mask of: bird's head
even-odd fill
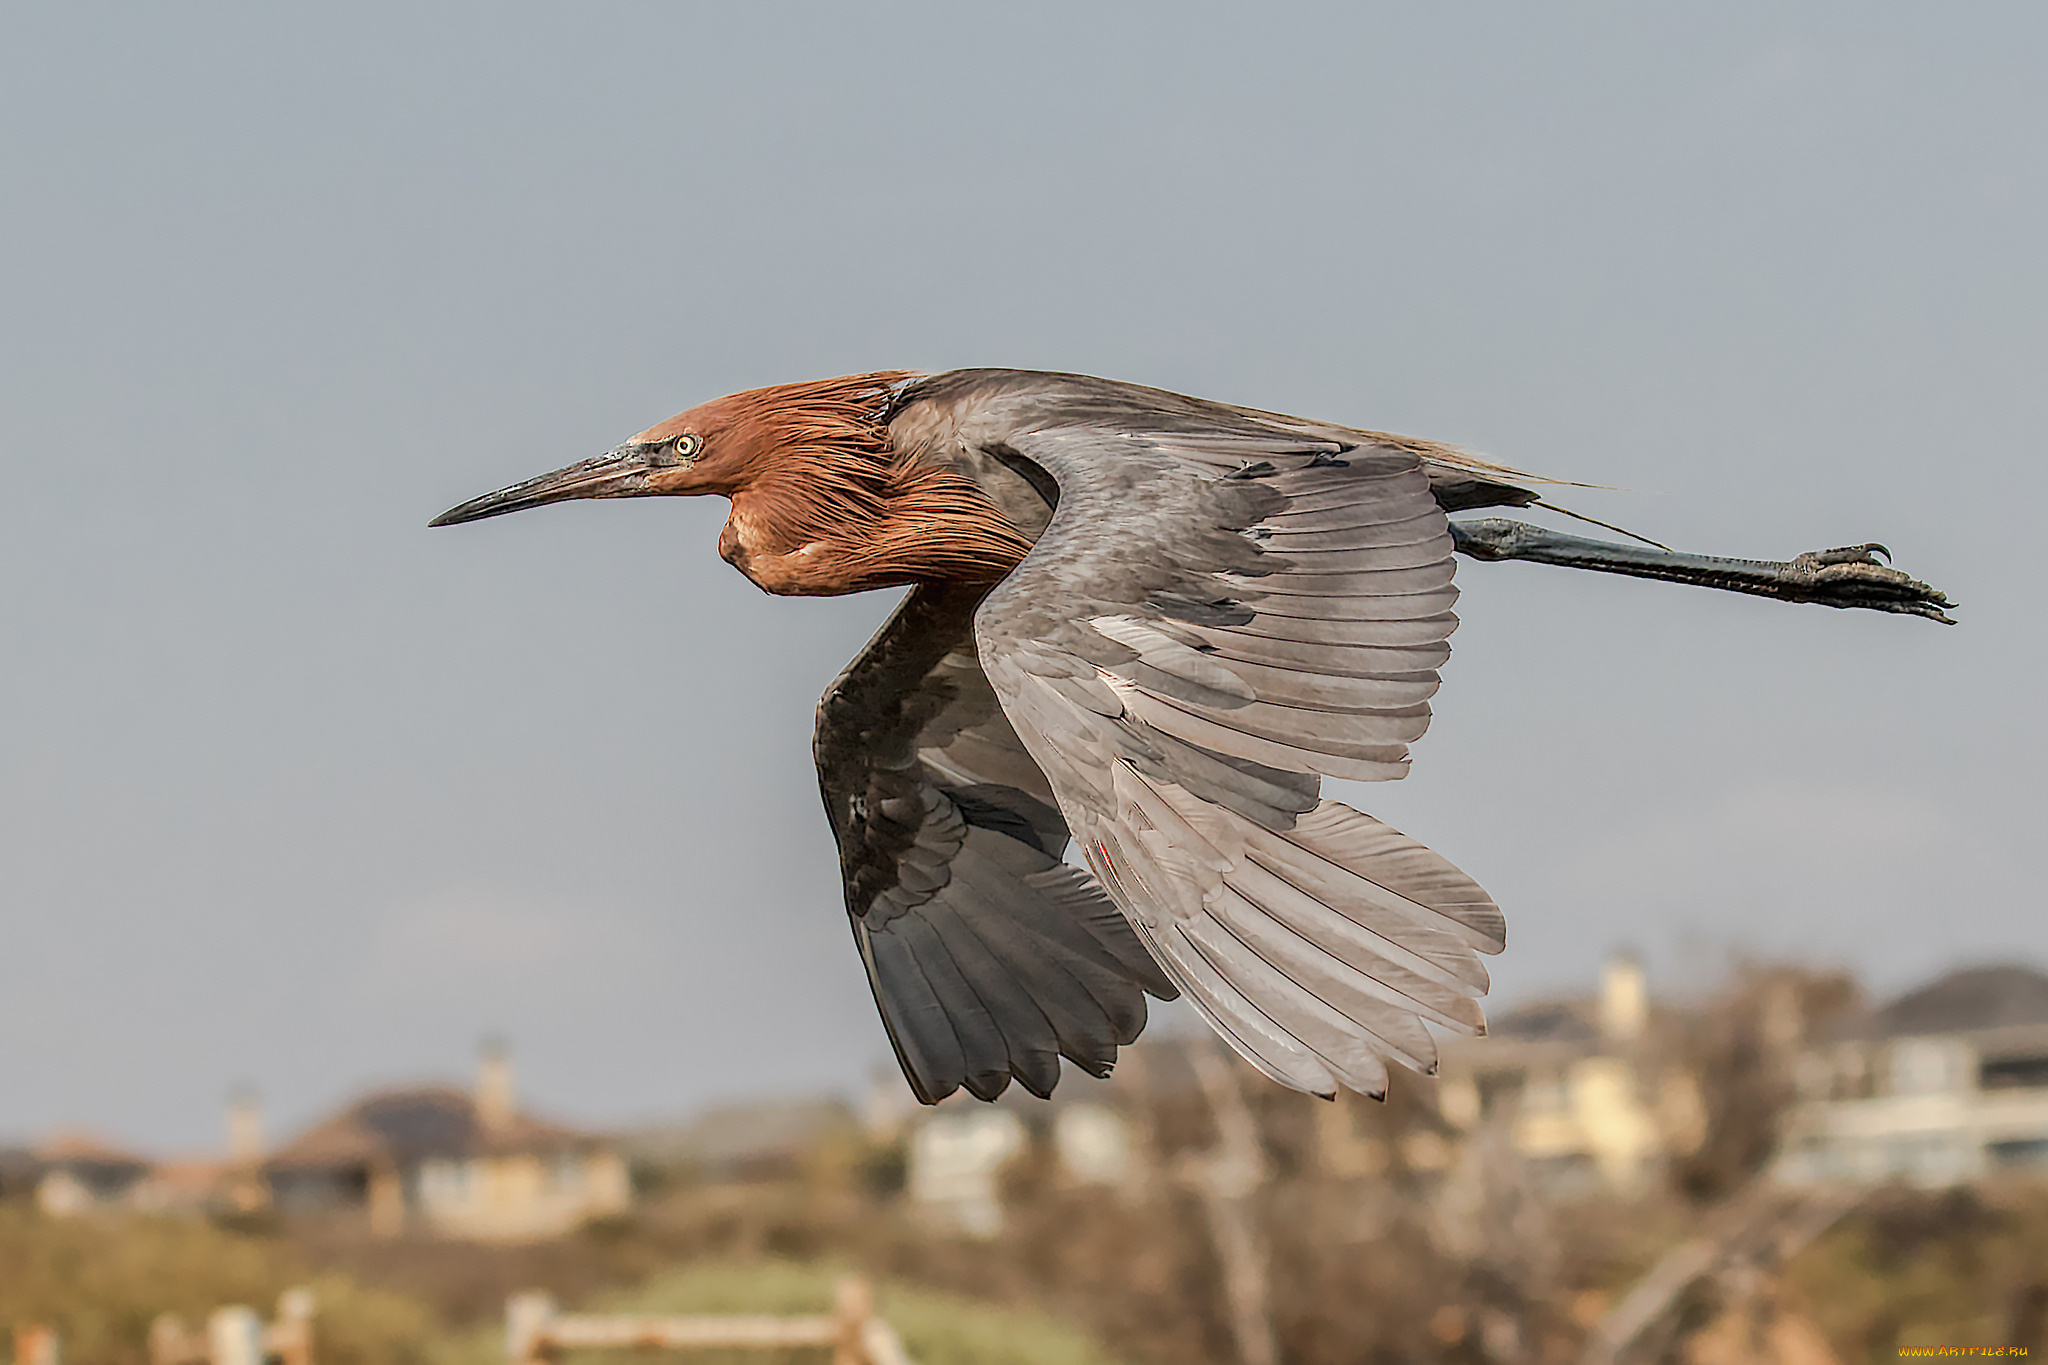
[[[809,452],[880,449],[887,439],[881,423],[900,386],[915,376],[907,372],[886,371],[747,391],[704,403],[645,430],[603,454],[466,501],[433,519],[432,526],[455,525],[566,500],[716,493],[728,496],[745,489],[780,462],[804,459]]]

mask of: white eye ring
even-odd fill
[[[686,433],[673,438],[672,447],[678,457],[687,458],[694,457],[701,449],[701,438],[694,434]]]

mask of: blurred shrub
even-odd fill
[[[52,1219],[23,1207],[0,1207],[0,1331],[40,1323],[57,1328],[68,1365],[145,1365],[150,1324],[160,1313],[176,1313],[197,1330],[218,1306],[248,1305],[268,1318],[283,1290],[300,1284],[313,1288],[317,1306],[316,1333],[322,1365],[442,1365],[448,1347],[427,1308],[401,1295],[362,1287],[344,1275],[316,1273],[274,1241],[217,1228],[198,1221],[148,1217]]]
[[[2042,1312],[2048,1296],[2048,1191],[2036,1185],[2016,1185],[1923,1192],[1900,1187],[1881,1192],[1792,1262],[1787,1273],[1787,1296],[1821,1329],[1843,1359],[1895,1359],[1900,1348],[1936,1346],[2007,1346],[2048,1352]]]

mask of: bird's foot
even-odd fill
[[[1787,564],[1786,585],[1793,599],[1843,608],[1861,608],[1916,615],[1948,624],[1955,624],[1945,610],[1955,605],[1945,594],[1889,566],[1890,551],[1882,544],[1871,543],[1802,554]]]
[[[1889,566],[1889,549],[1874,542],[1804,554],[1790,561],[1736,559],[1683,553],[1644,545],[1621,545],[1589,540],[1533,525],[1496,518],[1450,522],[1456,551],[1486,561],[1517,559],[1697,585],[1797,602],[1916,615],[1953,625],[1945,610],[1954,605],[1945,594]]]

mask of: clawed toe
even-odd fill
[[[1817,566],[1852,564],[1880,565],[1889,563],[1892,557],[1889,548],[1882,544],[1873,542],[1861,545],[1836,548],[1799,556],[1799,560],[1809,562]]]
[[[1855,547],[1799,557],[1791,566],[1803,582],[1801,595],[1806,600],[1838,607],[1857,607],[1919,616],[1953,625],[1945,610],[1955,605],[1944,593],[1864,554],[1857,558],[1838,557],[1876,550],[1882,547]]]

